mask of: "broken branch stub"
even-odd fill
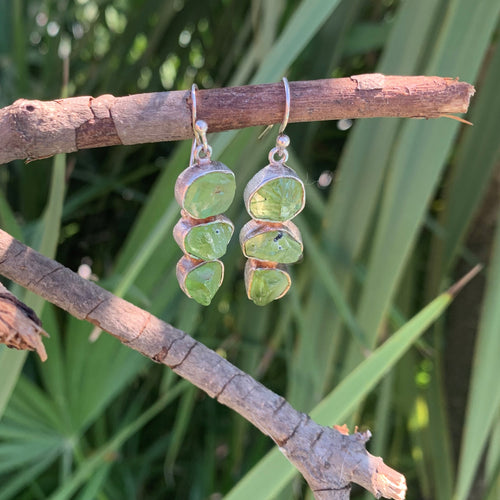
[[[48,358],[42,341],[41,336],[49,336],[43,329],[41,322],[33,310],[19,300],[0,283],[0,344],[4,344],[8,347],[20,350],[35,350],[43,362]]]

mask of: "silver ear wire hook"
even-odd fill
[[[193,83],[191,90],[192,114],[192,125],[194,137],[190,157],[190,166],[194,163],[195,158],[199,153],[199,148],[202,149],[206,157],[209,157],[211,153],[211,149],[207,141],[206,134],[208,127],[206,123],[202,120],[197,120],[197,114],[196,91],[199,90],[197,84]]]
[[[285,111],[283,119],[279,129],[278,135],[276,139],[276,146],[270,151],[269,156],[270,164],[284,164],[288,158],[287,146],[288,147],[290,143],[290,139],[284,132],[285,129],[288,123],[290,111],[290,91],[288,81],[286,77],[283,77],[282,81],[283,81],[285,92]],[[275,161],[275,155],[278,155],[279,159]]]
[[[195,125],[197,117],[197,111],[196,94],[196,90],[198,90],[198,88],[197,84],[193,83],[191,90],[191,99],[192,105],[191,109],[192,113],[192,126],[195,136],[196,137],[197,137],[197,133],[195,129]]]
[[[282,80],[284,85],[285,93],[285,112],[283,120],[279,130],[279,134],[283,133],[288,123],[290,111],[290,90],[288,81],[286,77],[283,77]]]
[[[288,123],[289,116],[290,110],[290,93],[289,84],[287,78],[283,76],[282,80],[284,85],[285,91],[285,112],[284,117],[279,130],[279,134],[283,133]],[[269,124],[258,137],[258,140],[261,140],[272,128],[275,124]]]
[[[191,89],[191,101],[192,123],[192,127],[194,136],[191,151],[189,165],[192,165],[194,161],[194,156],[196,148],[199,142],[199,137],[195,127],[196,120],[197,116],[196,103],[196,91],[198,88],[194,82]]]

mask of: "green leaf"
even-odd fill
[[[20,351],[14,351],[2,345],[0,347],[0,379],[2,380],[2,384],[0,384],[0,416],[4,413],[5,409],[22,369],[26,356],[26,352]]]
[[[500,393],[497,389],[498,379],[498,360],[500,356],[500,309],[498,305],[500,301],[500,237],[500,226],[497,225],[495,240],[488,280],[474,356],[474,361],[468,399],[467,410],[462,439],[454,500],[463,500],[467,498],[482,457],[485,446],[495,420],[500,410]]]
[[[34,248],[49,257],[54,257],[57,247],[65,188],[65,155],[56,155],[53,162],[51,187],[48,202],[42,220],[38,241]],[[5,408],[6,404],[24,364],[26,357],[26,352],[15,352],[7,350],[4,346],[0,346],[0,380],[4,381],[0,390],[0,418]],[[39,297],[30,293],[26,293],[23,301],[40,316],[45,301]]]
[[[500,157],[500,148],[496,131],[500,126],[500,95],[498,91],[498,82],[500,78],[500,47],[497,45],[487,68],[480,90],[472,103],[471,111],[468,118],[475,126],[465,128],[463,135],[457,147],[456,160],[447,193],[444,219],[443,223],[446,229],[446,235],[443,261],[449,269],[459,249],[459,245],[485,192],[494,169]]]
[[[67,390],[67,409],[74,432],[80,433],[97,418],[104,409],[137,374],[148,363],[148,359],[138,353],[123,345],[116,339],[109,335],[103,335],[94,343],[89,342],[90,327],[87,323],[70,317],[68,321],[68,332],[71,332],[71,341],[66,344],[65,367]]]
[[[252,80],[252,83],[258,83],[274,81],[278,80],[280,76],[284,74],[287,69],[330,16],[339,4],[339,0],[303,0],[297,8],[288,22],[279,38],[274,44],[271,50],[259,68],[255,76]]]
[[[107,457],[114,454],[123,444],[128,439],[133,435],[188,388],[189,384],[184,381],[180,381],[174,387],[161,397],[152,405],[140,414],[134,421],[127,424],[111,439],[102,447],[84,460],[72,476],[66,481],[50,496],[50,500],[59,500],[70,499],[74,493],[79,488],[101,467],[109,461]]]

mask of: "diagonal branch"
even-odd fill
[[[345,500],[349,498],[349,483],[354,482],[362,486],[379,498],[405,499],[406,485],[404,476],[384,464],[381,458],[372,456],[366,451],[365,444],[370,436],[369,432],[346,435],[333,428],[324,427],[311,420],[309,416],[296,410],[282,398],[265,387],[211,350],[188,335],[141,309],[86,280],[62,265],[42,255],[11,237],[8,233],[0,230],[0,273],[8,278],[81,319],[88,321],[118,338],[121,342],[157,362],[164,364],[220,402],[235,410],[273,440],[288,459],[302,474],[319,500]]]
[[[96,98],[85,96],[46,102],[22,99],[0,110],[0,164],[17,159],[37,160],[59,153],[68,153],[83,149],[115,145],[127,145],[188,139],[192,137],[190,91],[172,91],[117,97],[105,95]],[[320,121],[347,118],[393,117],[434,118],[467,111],[470,98],[474,93],[474,86],[449,78],[418,76],[387,76],[380,74],[367,74],[345,78],[290,82],[291,101],[290,122]],[[285,105],[285,97],[282,83],[202,90],[197,95],[198,116],[208,122],[210,133],[281,122]]]

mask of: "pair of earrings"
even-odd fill
[[[245,284],[248,298],[258,305],[264,305],[285,295],[291,286],[291,279],[286,266],[300,259],[303,249],[300,231],[291,221],[305,206],[305,186],[294,170],[287,166],[289,139],[283,132],[287,124],[290,110],[290,92],[287,79],[283,77],[286,99],[285,116],[280,128],[275,147],[269,152],[269,164],[257,173],[249,182],[244,191],[244,200],[246,209],[252,219],[241,229],[239,240],[244,254],[248,258],[245,268]],[[203,305],[208,305],[223,281],[224,267],[219,258],[224,254],[234,231],[234,224],[222,214],[230,206],[235,194],[235,175],[229,168],[220,162],[211,160],[212,150],[206,139],[207,123],[196,119],[196,85],[193,85],[191,93],[194,137],[189,167],[180,174],[175,185],[175,197],[181,208],[181,218],[174,228],[174,238],[184,253],[177,265],[177,278],[181,288],[187,295]]]

